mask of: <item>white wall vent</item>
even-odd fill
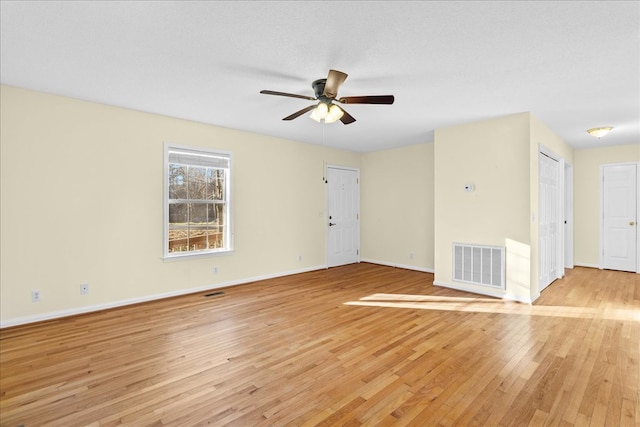
[[[478,285],[494,288],[505,289],[505,248],[501,247],[454,243],[453,246],[453,280]]]

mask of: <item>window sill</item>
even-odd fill
[[[205,252],[191,253],[182,253],[174,255],[166,255],[161,258],[165,262],[170,262],[184,260],[189,260],[194,259],[215,257],[222,256],[228,256],[233,254],[233,249],[228,249],[230,250],[218,251]]]

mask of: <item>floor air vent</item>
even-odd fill
[[[224,292],[222,291],[218,291],[210,293],[204,295],[204,297],[210,297],[224,295]]]
[[[501,247],[453,243],[453,280],[461,282],[469,283],[494,288],[505,289],[505,249]]]

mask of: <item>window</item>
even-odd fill
[[[230,203],[230,154],[205,149],[171,145],[166,145],[165,156],[165,216],[164,255],[168,258],[190,255],[227,252],[231,250]]]

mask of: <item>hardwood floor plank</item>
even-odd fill
[[[432,274],[363,263],[261,281],[223,289],[224,295],[207,298],[200,293],[0,330],[0,426],[189,426],[193,425],[276,426],[391,425],[395,426],[458,425],[505,426],[636,426],[640,424],[640,275],[583,268],[567,270],[566,277],[553,283],[532,306],[432,286]]]

